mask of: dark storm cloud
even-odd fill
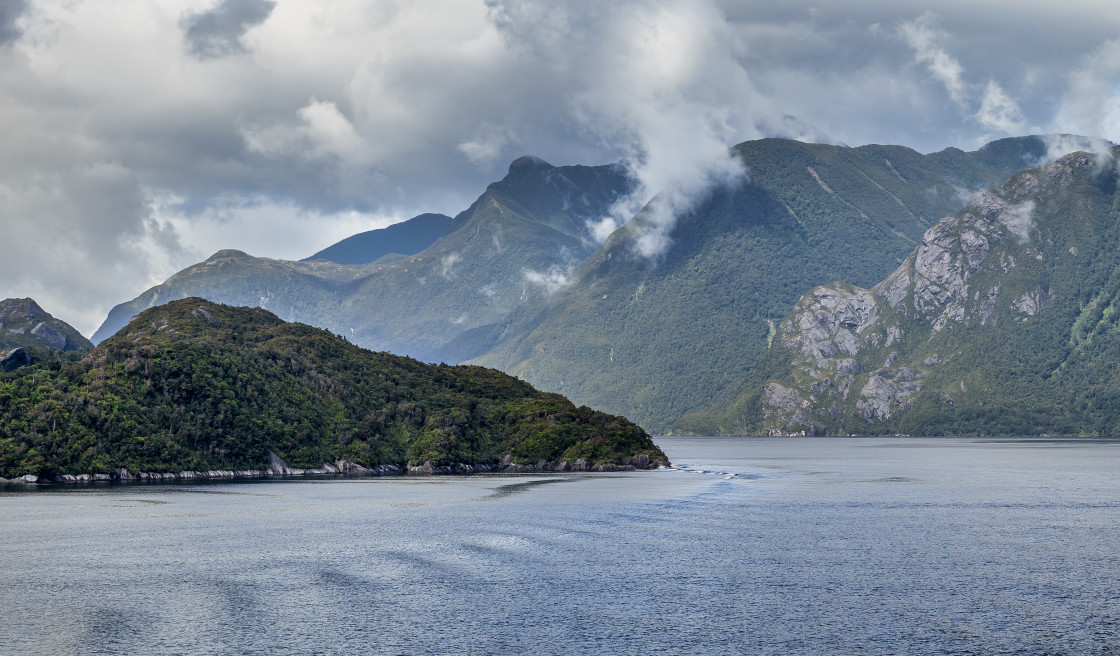
[[[16,22],[28,8],[28,0],[0,0],[0,45],[8,44],[19,38],[22,32],[16,24]]]
[[[249,29],[262,23],[268,18],[277,4],[271,0],[223,0],[218,5],[205,12],[185,15],[180,22],[184,39],[189,53],[201,60],[213,59],[247,52],[242,38]]]

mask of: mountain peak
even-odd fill
[[[236,249],[223,249],[216,252],[206,260],[211,261],[221,259],[246,258],[253,257],[244,252]]]
[[[551,164],[537,157],[526,155],[516,159],[509,165],[509,175],[518,177],[530,174],[539,171],[554,168]]]
[[[55,318],[43,309],[31,298],[10,298],[0,301],[0,352],[15,348],[27,348],[57,350],[82,351],[92,348],[92,344],[73,328],[61,320]]]
[[[24,298],[20,299],[11,298],[0,301],[0,319],[24,319],[48,317],[49,316],[32,298]]]

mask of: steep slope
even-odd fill
[[[492,185],[471,207],[456,217],[447,235],[416,256],[388,265],[384,270],[366,279],[344,299],[343,310],[353,317],[353,341],[433,361],[441,360],[441,347],[466,331],[495,322],[519,305],[543,298],[554,278],[596,250],[588,236],[587,221],[602,217],[620,197],[630,192],[631,182],[622,166],[585,166],[554,167],[537,158],[523,157],[513,162],[505,179]]]
[[[141,313],[126,328],[78,361],[23,368],[0,378],[0,476],[113,473],[124,467],[133,472],[160,472],[269,469],[274,453],[293,467],[318,467],[324,463],[340,468],[429,463],[433,465],[519,463],[544,468],[590,468],[600,465],[652,467],[666,458],[643,430],[627,420],[576,407],[559,395],[542,393],[503,373],[482,368],[427,365],[408,358],[367,351],[317,328],[284,322],[265,310],[224,306],[196,298],[177,301]]]
[[[40,349],[54,351],[82,351],[92,349],[92,344],[75,329],[65,322],[55,318],[41,308],[32,298],[6,299],[0,302],[0,355],[13,348]]]
[[[512,162],[507,178],[490,185],[475,203],[452,221],[447,234],[419,253],[403,258],[388,256],[364,265],[342,265],[320,260],[299,263],[250,257],[238,251],[222,251],[112,310],[93,338],[95,343],[111,336],[141,310],[187,296],[199,296],[224,303],[268,308],[286,319],[323,327],[364,346],[430,359],[440,347],[466,330],[492,323],[526,300],[538,298],[556,271],[566,269],[595,249],[586,234],[586,221],[601,217],[619,197],[629,192],[632,183],[620,166],[552,166],[538,159],[525,157]]]
[[[303,260],[305,262],[319,259],[341,264],[357,265],[369,263],[391,254],[412,255],[425,249],[446,233],[453,218],[440,214],[427,213],[382,229],[372,230],[357,234],[342,240],[326,248]]]
[[[1078,434],[1111,435],[1120,433],[1120,271],[1120,202],[1114,158],[1074,153],[1042,168],[1022,171],[996,190],[978,195],[965,209],[936,223],[902,265],[870,290],[837,282],[805,294],[777,332],[766,367],[759,370],[730,411],[690,419],[697,427],[708,421],[776,434],[898,433],[915,434]]]
[[[1037,137],[997,141],[971,154],[952,149],[927,156],[899,146],[840,147],[773,139],[742,143],[734,149],[750,172],[750,183],[716,192],[679,220],[671,235],[673,244],[661,260],[645,260],[634,255],[633,238],[641,229],[641,215],[617,233],[576,271],[574,283],[543,303],[525,305],[505,321],[464,334],[453,345],[475,362],[514,374],[543,389],[561,392],[583,404],[623,414],[655,432],[670,429],[681,416],[730,400],[744,378],[767,351],[768,336],[804,290],[839,278],[871,286],[898,265],[936,218],[960,208],[967,191],[997,184],[1046,153],[1045,143]]]

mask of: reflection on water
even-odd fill
[[[0,492],[0,651],[5,653],[156,654],[414,653],[771,654],[1108,654],[1120,651],[1120,484],[1120,443],[1106,440],[792,439],[660,438],[676,469],[635,473],[261,481],[156,485],[81,486]]]

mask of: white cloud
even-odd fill
[[[454,270],[455,266],[462,260],[462,256],[458,253],[450,253],[442,258],[441,262],[442,268],[441,274],[445,279],[452,280],[457,276]]]
[[[639,211],[656,194],[659,199],[646,210],[643,234],[638,237],[635,248],[644,256],[657,256],[667,248],[676,216],[690,208],[710,187],[743,176],[742,166],[728,152],[729,145],[758,134],[753,125],[763,105],[749,77],[735,57],[742,48],[717,4],[705,1],[649,0],[609,4],[574,2],[561,9],[543,10],[530,2],[494,2],[495,21],[506,38],[528,56],[548,63],[553,75],[572,91],[568,109],[583,131],[620,152],[639,184],[633,195],[617,204],[610,216],[590,222],[589,231],[598,240]],[[576,42],[555,37],[564,34],[578,34]]]
[[[1079,63],[1068,77],[1068,85],[1063,95],[1055,117],[1053,130],[1067,132],[1106,139],[1113,142],[1120,142],[1120,39],[1113,39],[1104,43]]]
[[[1027,125],[1019,106],[1014,102],[994,80],[989,80],[984,89],[980,107],[976,115],[978,122],[985,128],[1003,134],[1021,134]]]
[[[491,123],[484,123],[476,130],[474,139],[458,144],[457,148],[472,162],[479,165],[490,165],[500,160],[503,156],[503,148],[510,142],[513,135],[510,130],[502,126]]]
[[[952,100],[963,114],[975,121],[985,130],[1002,136],[1020,134],[1027,128],[1027,122],[1019,106],[994,79],[989,79],[980,91],[964,79],[964,69],[960,62],[945,49],[944,45],[949,39],[949,34],[940,28],[937,15],[928,11],[914,20],[903,21],[899,26],[899,33],[907,44],[913,49],[916,63],[923,64],[934,78],[943,85]],[[977,139],[981,142],[989,140],[992,136],[986,132]],[[973,113],[976,95],[980,95],[979,106]]]
[[[948,40],[948,34],[939,28],[937,16],[933,12],[927,11],[918,18],[902,22],[899,26],[899,33],[914,51],[916,61],[926,66],[929,71],[944,87],[953,101],[965,111],[968,107],[968,95],[963,77],[964,70],[959,61],[949,54],[942,45]]]
[[[590,227],[601,239],[656,194],[638,250],[654,254],[668,247],[674,219],[712,187],[741,175],[725,148],[740,140],[773,134],[858,143],[903,143],[927,151],[1037,124],[1057,131],[1120,139],[1120,17],[1100,0],[1074,0],[1058,5],[932,3],[938,17],[914,17],[912,7],[859,0],[840,9],[797,3],[751,3],[717,0],[560,0],[303,1],[231,0],[19,0],[0,9],[0,231],[20,249],[0,262],[0,296],[36,296],[48,310],[91,331],[111,305],[132,297],[163,275],[225,246],[271,257],[302,257],[346,235],[426,211],[459,212],[502,173],[511,157],[531,153],[558,164],[628,161],[642,183],[638,194]],[[789,129],[786,114],[820,130]]]
[[[554,265],[546,271],[540,272],[541,271],[527,270],[523,271],[523,278],[527,284],[540,288],[546,296],[550,296],[570,285],[572,281],[568,271],[560,266]]]

